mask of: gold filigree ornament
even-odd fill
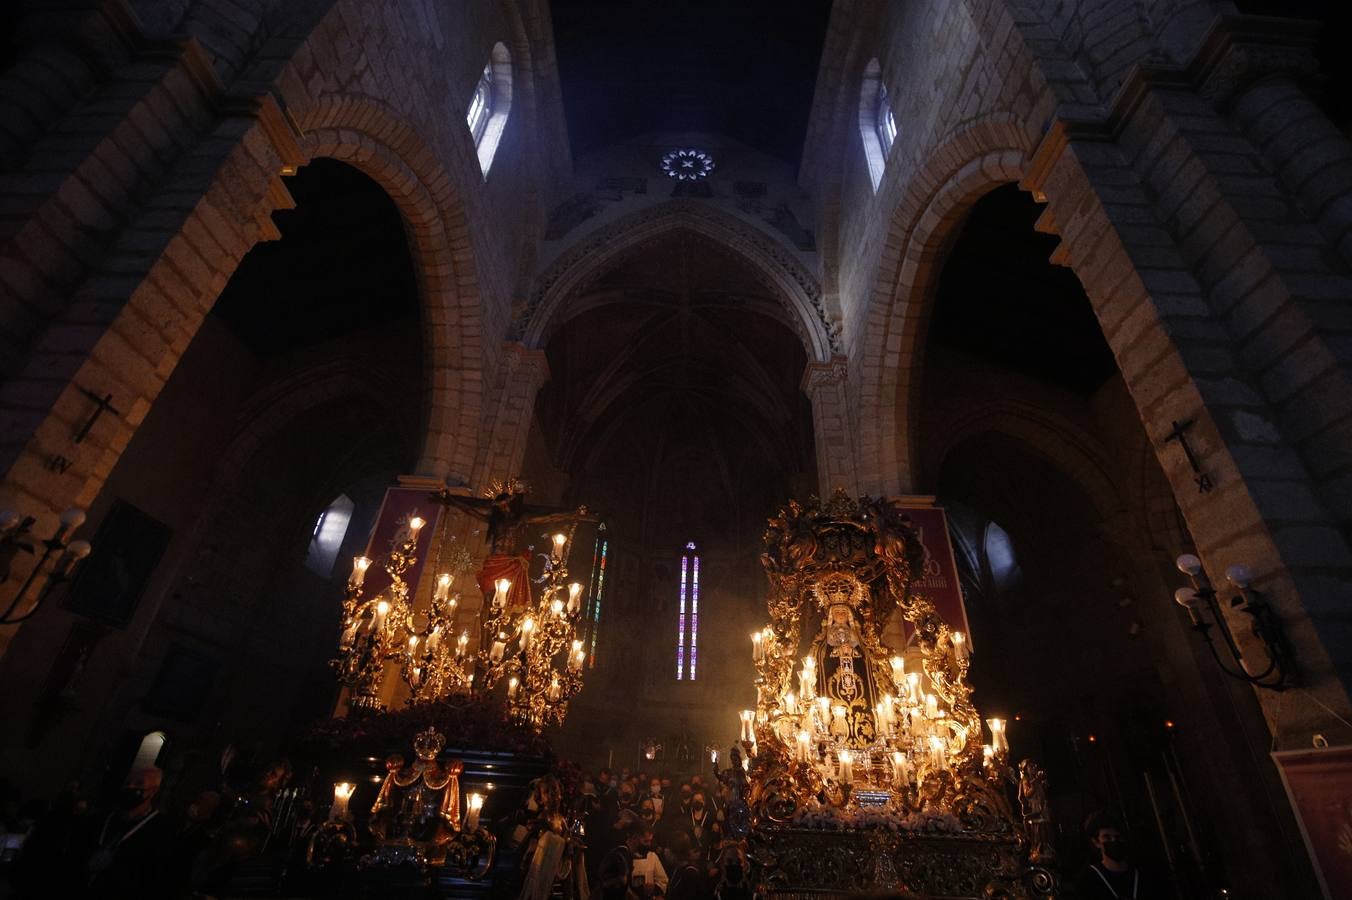
[[[809,890],[848,893],[873,877],[905,890],[950,897],[1022,897],[1051,895],[1056,877],[1039,863],[1049,862],[1042,771],[1028,762],[1021,795],[1028,823],[1013,809],[1007,793],[1015,781],[1001,720],[992,720],[992,743],[982,746],[982,719],[970,699],[968,643],[911,584],[923,569],[924,549],[901,507],[888,499],[852,498],[839,490],[827,501],[790,502],[768,521],[761,560],[771,587],[766,601],[770,622],[752,636],[757,706],[742,713],[742,744],[753,755],[748,775],[753,849],[769,893]],[[894,615],[904,622],[905,645],[888,648],[880,636]]]

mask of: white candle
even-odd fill
[[[817,697],[816,702],[819,725],[823,732],[829,731],[830,715],[830,700],[826,697]]]
[[[742,710],[739,715],[741,724],[741,733],[740,740],[749,742],[755,740],[753,723],[755,713],[751,710]]]
[[[408,525],[410,536],[410,542],[416,543],[421,529],[426,524],[425,520],[416,515],[409,520]]]
[[[359,620],[354,617],[344,631],[340,639],[340,647],[345,648],[350,647],[354,639],[360,623]]]
[[[970,648],[963,632],[955,632],[952,636],[952,642],[956,658],[961,662],[968,661],[970,654]]]
[[[533,618],[528,617],[521,623],[521,636],[520,641],[522,650],[529,649],[532,640],[535,623]]]
[[[751,638],[753,646],[753,663],[760,663],[764,657],[764,651],[762,642],[763,638],[762,633],[758,631],[751,634]]]
[[[947,759],[944,750],[944,741],[936,735],[930,737],[931,757],[931,764],[936,769],[947,768]]]
[[[852,769],[853,757],[850,751],[842,749],[838,752],[839,768],[839,778],[842,783],[852,783],[853,779],[853,771]]]
[[[433,599],[437,601],[445,601],[449,596],[452,579],[451,575],[447,573],[442,573],[437,579],[434,590]]]
[[[355,790],[355,784],[344,782],[334,784],[334,801],[330,813],[330,818],[334,820],[345,820],[348,815],[348,808],[350,799]]]
[[[565,545],[567,541],[567,537],[562,533],[556,533],[553,537],[553,553],[555,561],[561,559]]]
[[[796,696],[793,692],[789,692],[784,695],[784,712],[788,715],[793,716],[797,714],[797,700]]]
[[[580,596],[582,589],[582,584],[575,582],[569,585],[569,591],[568,610],[569,614],[573,614],[578,611],[580,604]]]
[[[895,751],[891,754],[892,768],[892,781],[895,786],[899,788],[909,780],[907,771],[905,754],[899,751]]]
[[[798,761],[806,763],[810,761],[810,754],[811,736],[807,730],[799,730],[797,737],[797,757]]]
[[[479,827],[481,812],[485,799],[483,795],[478,793],[470,793],[467,798],[467,810],[464,829],[470,832],[477,831]]]
[[[427,646],[428,652],[435,652],[439,646],[441,638],[441,630],[439,626],[432,630],[428,638]]]
[[[805,701],[811,701],[815,695],[815,683],[816,679],[815,662],[812,657],[806,657],[799,675],[800,687],[800,692]]]
[[[519,679],[514,676],[508,680],[507,695],[508,699],[514,699],[519,687]]]
[[[548,693],[548,698],[550,702],[557,702],[560,698],[561,688],[557,676],[551,680],[551,684]]]
[[[361,556],[354,557],[353,570],[349,580],[349,587],[354,589],[359,588],[363,585],[367,570],[371,564],[371,559]]]
[[[555,617],[560,618],[564,618],[564,604],[562,600],[556,599],[551,603],[551,610]]]
[[[506,602],[511,586],[511,580],[504,578],[500,578],[495,581],[495,594],[493,600],[493,606],[501,606]]]
[[[925,714],[927,718],[934,719],[939,718],[939,714],[938,699],[936,695],[932,694],[927,694],[925,698]]]
[[[899,689],[903,685],[905,676],[904,663],[904,658],[900,656],[893,656],[890,661],[893,682]]]
[[[991,743],[996,753],[1003,753],[1007,752],[1009,748],[1004,720],[1000,718],[991,718],[986,720],[991,732],[992,739]]]
[[[988,767],[992,765],[994,756],[994,747],[990,744],[985,744],[982,749],[983,753],[983,766]]]
[[[376,613],[373,619],[373,630],[378,631],[383,630],[385,620],[390,608],[389,603],[382,600],[376,604]]]
[[[465,654],[469,638],[467,632],[463,632],[457,640],[456,657],[461,659]]]
[[[491,662],[496,663],[501,662],[503,658],[505,650],[505,643],[501,640],[497,640],[492,645],[489,656]]]
[[[920,673],[917,672],[907,673],[906,680],[909,701],[913,704],[918,704],[921,702],[920,689]]]
[[[569,668],[574,671],[580,670],[585,656],[582,646],[582,641],[578,640],[573,640],[571,647],[571,652],[569,658]]]

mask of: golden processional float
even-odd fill
[[[769,582],[769,625],[752,636],[757,692],[757,708],[740,713],[745,774],[734,771],[734,789],[746,802],[732,817],[742,814],[751,857],[760,865],[764,893],[781,896],[845,894],[880,888],[942,898],[1023,898],[1051,896],[1056,888],[1043,772],[1030,759],[1011,769],[1003,720],[988,719],[989,742],[969,695],[969,640],[938,615],[932,602],[911,588],[922,569],[925,551],[902,509],[890,500],[852,499],[840,490],[828,501],[791,502],[769,521],[762,560]],[[894,613],[902,617],[907,638],[902,652],[889,652],[880,633]]]

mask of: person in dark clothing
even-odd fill
[[[692,843],[687,835],[682,834],[677,839],[673,848],[682,862],[674,867],[671,875],[667,893],[667,900],[713,900],[713,887],[709,876],[708,865],[704,849]]]
[[[87,802],[81,795],[78,783],[71,783],[55,797],[45,814],[38,818],[32,831],[25,842],[14,869],[13,882],[19,897],[41,898],[79,895],[88,881],[82,866],[71,864],[72,860],[82,862],[88,855],[90,840],[91,820]]]
[[[155,898],[173,896],[170,874],[175,870],[166,863],[175,839],[175,829],[155,806],[163,776],[159,768],[147,768],[131,772],[117,796],[114,810],[103,817],[96,827],[94,849],[87,865],[90,876],[89,896]]]
[[[1139,869],[1133,861],[1123,824],[1116,816],[1100,812],[1090,816],[1085,825],[1086,834],[1098,857],[1081,874],[1077,882],[1077,896],[1085,900],[1163,900],[1166,896],[1163,885]]]

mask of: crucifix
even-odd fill
[[[96,404],[96,408],[90,417],[81,428],[74,439],[74,443],[79,444],[85,439],[94,425],[104,412],[110,412],[116,415],[121,415],[120,411],[113,407],[111,401],[114,396],[110,393],[103,397],[85,388],[77,386],[81,393]]]
[[[1177,440],[1184,451],[1187,460],[1195,475],[1194,480],[1199,489],[1199,493],[1207,493],[1215,486],[1207,474],[1203,472],[1186,437],[1186,431],[1194,424],[1194,420],[1188,420],[1181,423],[1175,420],[1171,423],[1173,427],[1172,431],[1165,437],[1165,444]]]

